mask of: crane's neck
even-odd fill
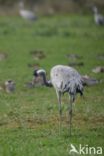
[[[94,7],[93,10],[94,14],[98,14],[98,10],[97,7]]]
[[[21,10],[24,9],[24,2],[22,0],[19,2],[19,6]]]
[[[46,76],[45,72],[44,74],[43,72],[42,76],[44,84],[48,87],[52,87],[52,83],[49,81],[47,81]]]

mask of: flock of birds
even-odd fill
[[[53,67],[52,68],[50,72],[50,80],[47,80],[46,75],[46,71],[43,69],[35,69],[33,73],[34,77],[32,82],[33,84],[36,83],[35,80],[41,77],[43,82],[42,85],[45,85],[47,87],[54,87],[54,89],[55,89],[58,101],[58,105],[60,118],[60,126],[61,128],[62,116],[62,107],[61,105],[62,101],[61,100],[63,94],[64,96],[64,93],[68,93],[69,97],[68,112],[68,116],[69,126],[70,124],[69,133],[71,137],[71,133],[72,117],[72,107],[74,102],[76,98],[77,93],[79,93],[82,97],[83,95],[83,90],[85,83],[92,83],[92,84],[96,81],[92,79],[89,79],[89,77],[85,75],[86,76],[81,76],[78,72],[77,70],[72,67],[63,65],[57,65]],[[12,80],[7,80],[5,83],[5,89],[7,93],[10,93],[15,91],[15,82]]]
[[[30,21],[34,21],[37,20],[37,15],[31,10],[26,10],[24,4],[23,0],[20,0],[19,5],[20,10],[19,8],[19,13],[21,17]],[[94,7],[93,5],[92,10],[94,14],[94,20],[96,25],[104,25],[104,16],[100,14],[97,7],[95,5]]]
[[[59,110],[60,118],[60,124],[62,120],[62,115],[61,98],[64,93],[68,93],[68,94],[70,98],[68,107],[69,121],[70,129],[69,130],[70,136],[71,134],[72,116],[72,106],[74,101],[75,101],[77,93],[80,93],[80,95],[83,95],[83,80],[81,76],[78,72],[78,71],[71,67],[62,65],[57,65],[53,67],[50,72],[50,80],[48,81],[46,77],[46,71],[43,69],[35,70],[34,73],[35,78],[41,76],[43,79],[44,83],[47,87],[51,87],[53,86],[56,92],[57,97],[58,101]],[[37,18],[37,17],[34,13],[34,12],[27,10],[24,9],[24,5],[23,1],[20,1],[19,6],[20,6],[20,10],[19,12],[21,16],[25,19],[30,20],[36,20]],[[94,6],[93,8],[94,16],[95,21],[97,25],[101,25],[104,24],[104,17],[98,13],[98,9]],[[11,90],[15,90],[14,89],[13,85],[14,86],[12,81],[11,80],[7,82],[6,83],[5,85],[9,86],[9,90],[6,90],[9,92],[10,88]]]

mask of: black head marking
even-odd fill
[[[11,83],[12,81],[13,80],[8,80],[8,83]]]
[[[35,69],[33,73],[33,74],[35,77],[39,75],[37,73],[38,69]]]

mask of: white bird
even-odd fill
[[[25,10],[24,7],[24,2],[22,1],[19,2],[19,8],[20,6],[19,12],[20,16],[24,18],[25,19],[32,21],[36,20],[37,18],[37,17],[34,13],[33,11],[29,10]]]
[[[34,76],[36,77],[41,75],[43,77],[44,83],[45,85],[49,87],[53,86],[55,88],[58,100],[59,111],[60,115],[60,121],[61,123],[62,113],[61,103],[61,99],[62,93],[63,95],[66,91],[69,94],[70,98],[70,103],[68,109],[70,129],[70,134],[71,136],[71,131],[72,115],[72,104],[74,101],[76,97],[76,94],[79,93],[82,95],[83,95],[83,90],[82,79],[79,73],[73,68],[68,66],[61,65],[57,65],[53,67],[50,72],[50,76],[51,80],[49,81],[47,81],[46,77],[46,73],[44,69],[36,70],[34,72]]]
[[[96,6],[92,6],[94,7],[92,8],[94,13],[94,19],[96,24],[99,25],[104,25],[104,16],[100,14],[99,14],[98,10]]]

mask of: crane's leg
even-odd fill
[[[69,128],[69,133],[71,137],[72,122],[72,105],[74,101],[74,98],[72,94],[70,97],[70,102],[68,111],[69,119],[69,123],[70,127]]]
[[[59,127],[60,130],[61,128],[61,124],[62,118],[62,114],[61,101],[61,92],[60,92],[56,90],[57,97],[58,101],[58,105],[60,118]]]
[[[61,92],[56,91],[57,96],[58,100],[58,105],[59,109],[60,119],[62,119],[62,114],[61,101]]]

